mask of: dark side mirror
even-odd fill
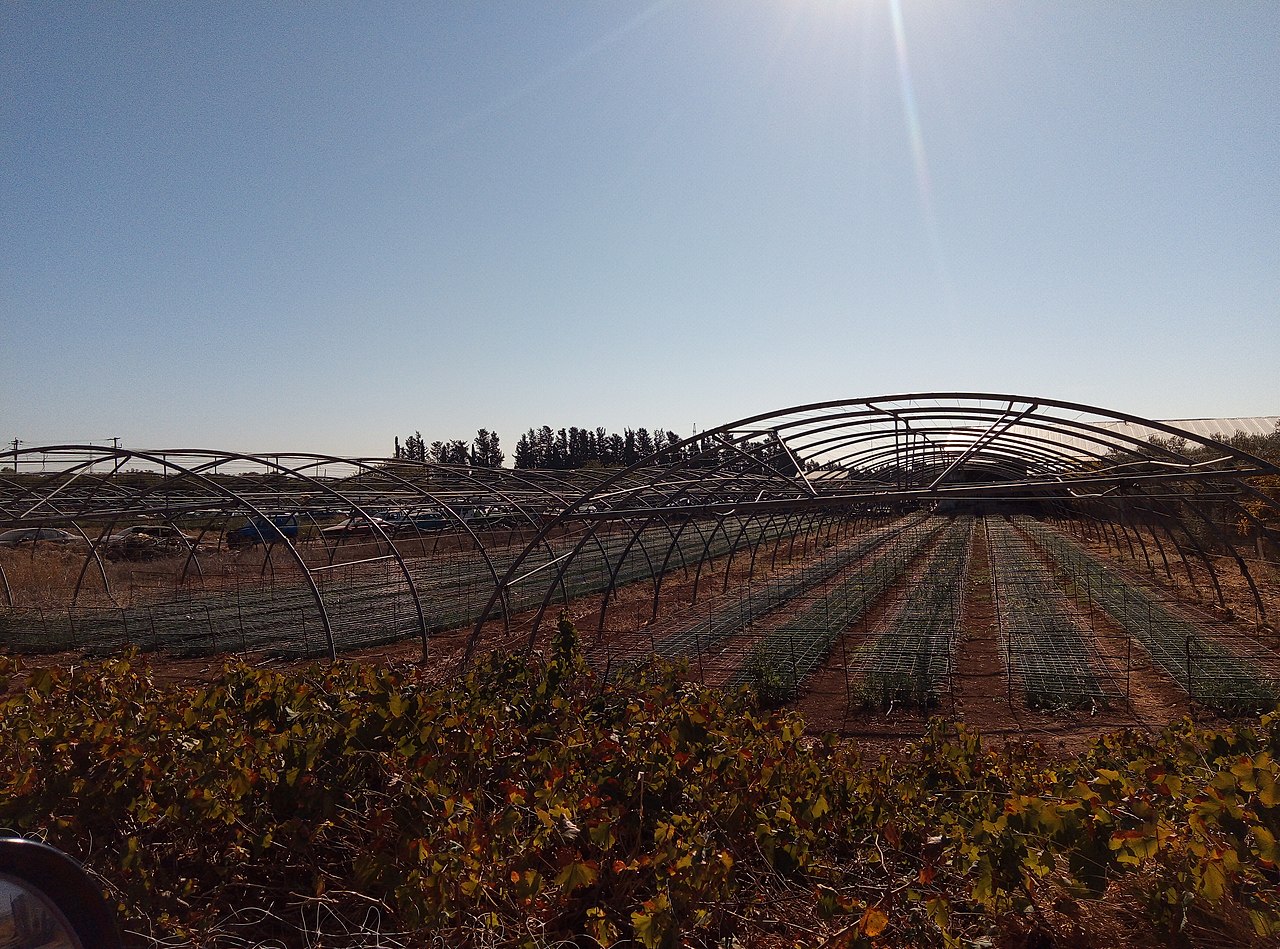
[[[0,839],[0,946],[15,949],[121,949],[121,942],[114,915],[99,889],[79,863],[64,853],[40,842],[17,838]]]

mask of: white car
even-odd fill
[[[377,533],[377,528],[388,534],[394,531],[394,526],[381,518],[374,516],[367,517],[355,516],[346,519],[334,525],[324,528],[319,532],[325,537],[343,537],[355,535],[372,535]]]
[[[155,524],[130,526],[106,538],[100,545],[109,556],[122,556],[128,559],[157,557],[166,551],[189,550],[196,547],[196,538],[168,525]]]
[[[156,524],[152,525],[137,525],[128,527],[108,537],[108,542],[124,542],[132,538],[144,536],[163,542],[195,544],[196,538],[168,525]]]
[[[14,528],[0,533],[0,547],[14,548],[29,544],[33,546],[40,544],[64,545],[82,542],[83,537],[61,529],[49,527]]]

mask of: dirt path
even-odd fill
[[[873,602],[867,612],[837,638],[827,659],[807,681],[791,707],[800,711],[812,731],[832,731],[863,737],[912,737],[921,734],[929,713],[912,709],[877,710],[862,707],[854,702],[850,692],[851,684],[860,679],[862,672],[857,666],[857,652],[860,647],[891,629],[906,604],[908,591],[918,582],[927,569],[934,550],[944,536],[945,529],[939,531],[923,545],[906,571],[893,586]],[[867,563],[861,560],[854,569]]]
[[[962,631],[955,661],[953,715],[983,730],[1009,730],[1022,728],[1016,709],[1010,700],[1009,684],[999,641],[999,627],[993,599],[990,561],[984,520],[975,518],[971,542],[969,566],[961,615]]]

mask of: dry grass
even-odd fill
[[[159,548],[147,559],[114,559],[102,553],[97,557],[84,545],[62,547],[42,546],[0,550],[0,607],[53,610],[131,607],[173,599],[176,595],[303,582],[305,574],[299,562],[286,546],[229,548],[202,544],[191,550]],[[379,538],[347,537],[336,542],[316,540],[297,543],[295,550],[308,570],[384,557],[392,552],[391,546]],[[477,547],[469,534],[406,538],[395,542],[395,550],[406,559],[456,556]],[[527,542],[525,537],[506,531],[480,538],[491,549],[513,544],[519,549]]]

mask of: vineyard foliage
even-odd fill
[[[730,696],[682,681],[677,668],[650,667],[604,684],[584,666],[566,622],[550,659],[492,658],[445,687],[421,682],[412,667],[345,663],[298,672],[234,664],[201,686],[160,683],[137,655],[68,668],[30,668],[0,657],[8,687],[0,711],[0,826],[44,839],[82,858],[108,882],[128,929],[169,944],[214,945],[228,917],[262,907],[256,938],[278,945],[341,945],[301,931],[298,919],[376,920],[382,932],[429,933],[457,945],[548,945],[561,938],[656,947],[800,940],[842,946],[959,946],[1052,926],[1046,906],[1089,905],[1118,891],[1140,904],[1166,945],[1181,939],[1191,914],[1234,914],[1262,942],[1280,938],[1280,716],[1213,731],[1184,723],[1159,734],[1115,733],[1076,758],[1053,761],[1032,744],[990,748],[963,726],[937,721],[915,748],[891,761],[861,756],[857,744],[809,736],[795,714],[760,712],[745,691]]]

